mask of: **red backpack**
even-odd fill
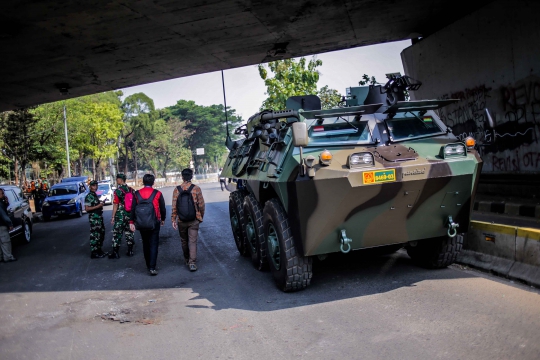
[[[128,192],[126,192],[121,188],[120,187],[118,188],[123,194],[124,192],[124,207],[127,212],[131,212],[132,208],[133,197],[133,189],[131,188],[130,187]]]

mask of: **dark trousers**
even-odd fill
[[[143,250],[144,256],[146,263],[148,269],[155,269],[157,260],[158,252],[160,227],[159,223],[154,230],[141,230],[140,233],[142,238],[143,246]]]

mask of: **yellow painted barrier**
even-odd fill
[[[471,220],[470,225],[471,229],[489,232],[510,235],[514,235],[518,237],[528,238],[530,240],[540,241],[540,229],[520,227],[513,226],[479,221]]]

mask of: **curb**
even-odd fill
[[[491,272],[504,277],[521,281],[540,288],[540,229],[497,224],[473,220],[470,225],[470,229],[463,249],[458,258],[459,263]]]
[[[499,201],[476,201],[474,204],[473,210],[483,212],[489,212],[508,215],[530,217],[540,219],[540,205],[524,205],[524,204]]]

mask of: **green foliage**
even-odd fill
[[[3,166],[4,177],[6,174],[6,166],[10,166],[8,160],[14,159],[19,166],[19,170],[24,170],[30,162],[38,160],[52,160],[55,155],[47,151],[47,144],[54,136],[54,129],[42,127],[38,119],[34,114],[33,109],[18,109],[20,110],[4,112],[0,116],[0,138],[2,142],[3,155],[4,159],[0,159]],[[24,176],[20,180],[24,180]]]
[[[146,133],[144,137],[138,139],[139,144],[144,144],[144,146],[140,146],[138,150],[145,162],[152,170],[157,178],[159,172],[162,177],[166,177],[166,171],[173,169],[181,169],[189,166],[191,158],[191,153],[185,146],[186,137],[189,133],[185,127],[185,122],[172,117],[167,121],[161,118],[155,121],[152,125],[152,129]]]
[[[286,108],[286,101],[288,97],[293,96],[317,94],[317,83],[319,79],[319,71],[315,69],[322,65],[322,61],[314,57],[308,62],[306,67],[306,59],[302,57],[298,62],[294,59],[279,60],[271,62],[267,64],[269,70],[273,73],[274,77],[268,77],[268,72],[264,64],[258,64],[259,74],[266,84],[268,97],[263,103],[260,109],[282,110]]]
[[[205,148],[205,156],[197,156],[197,160],[201,160],[205,162],[213,163],[216,158],[220,158],[226,151],[224,144],[226,136],[224,105],[218,105],[204,106],[198,105],[193,101],[179,100],[176,104],[167,108],[163,109],[163,118],[168,121],[174,118],[179,120],[185,122],[185,128],[188,133],[186,140],[186,144],[191,151],[195,151],[196,148]],[[230,129],[237,127],[242,123],[242,118],[236,115],[234,109],[227,108]]]
[[[318,95],[321,100],[321,105],[322,109],[331,109],[337,107],[338,107],[339,103],[341,102],[342,96],[337,90],[333,89],[329,89],[328,85],[326,85],[319,90],[317,95]]]
[[[359,81],[359,85],[363,86],[368,85],[374,85],[379,84],[374,76],[371,76],[371,77],[366,74],[365,73],[362,77],[362,80]]]

